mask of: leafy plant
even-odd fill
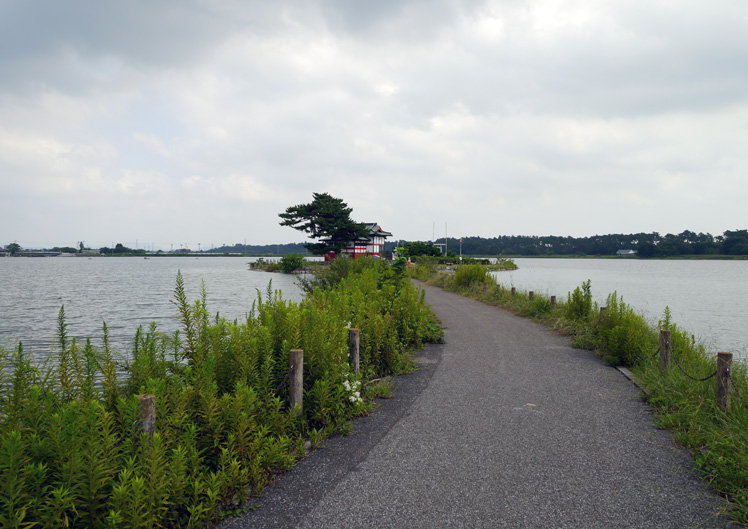
[[[286,273],[291,273],[303,267],[305,259],[299,254],[289,254],[282,257],[280,263],[281,269]]]
[[[454,282],[457,287],[462,287],[467,288],[475,284],[485,284],[493,279],[488,270],[485,266],[477,264],[458,266],[454,276]]]
[[[592,312],[592,305],[591,282],[592,281],[588,280],[582,283],[581,288],[577,287],[573,292],[568,294],[568,300],[564,308],[564,312],[567,318],[573,321],[581,322],[589,318]]]

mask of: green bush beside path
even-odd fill
[[[182,329],[173,335],[162,334],[154,325],[135,334],[131,354],[121,357],[110,348],[105,324],[102,349],[69,338],[63,307],[59,314],[55,366],[38,366],[20,343],[14,350],[0,349],[0,528],[55,527],[99,528],[204,527],[223,517],[239,513],[247,500],[261,492],[277,473],[285,471],[328,435],[350,431],[350,418],[367,413],[373,404],[366,388],[386,395],[386,388],[363,385],[368,381],[411,369],[409,353],[427,342],[441,340],[441,331],[418,289],[409,282],[403,268],[366,260],[324,288],[315,287],[301,303],[288,302],[270,286],[250,305],[246,321],[229,321],[209,314],[204,288],[199,300],[189,303],[180,274],[173,299]],[[304,349],[304,390],[303,413],[289,407],[289,350]],[[139,394],[155,395],[156,427],[152,439],[140,431]],[[348,327],[360,328],[361,374],[352,373],[348,357]]]

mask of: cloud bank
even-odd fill
[[[120,3],[9,0],[0,7],[0,244],[16,241],[27,247],[73,244],[81,239],[94,246],[138,242],[168,249],[171,244],[272,243],[304,240],[300,233],[278,226],[278,213],[291,205],[310,201],[312,192],[327,192],[348,202],[357,220],[379,222],[398,239],[425,240],[448,227],[450,236],[519,234],[584,236],[599,233],[721,231],[747,227],[743,210],[748,194],[748,70],[748,8],[741,2],[650,1],[464,0],[353,2],[346,0],[255,2],[156,1]]]

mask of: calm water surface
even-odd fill
[[[248,258],[206,258],[184,257],[156,258],[77,258],[0,258],[0,345],[11,346],[19,339],[41,356],[47,353],[54,338],[58,311],[64,303],[70,335],[83,339],[90,336],[95,346],[101,345],[102,322],[106,321],[112,343],[120,353],[127,353],[138,326],[146,327],[154,320],[161,331],[172,332],[179,328],[176,309],[172,302],[177,272],[181,269],[190,302],[199,298],[201,281],[207,286],[209,312],[231,319],[243,319],[250,310],[258,289],[264,294],[271,279],[273,289],[281,289],[285,299],[298,300],[302,297],[295,276],[248,271]],[[564,259],[517,259],[518,271],[497,273],[499,283],[565,299],[568,292],[590,279],[595,300],[603,304],[608,294],[616,291],[623,300],[655,323],[662,317],[665,307],[669,305],[674,322],[694,335],[712,351],[729,351],[748,359],[748,261],[671,261]]]
[[[107,322],[111,342],[119,353],[127,353],[138,326],[147,328],[153,320],[161,331],[170,332],[179,329],[176,306],[172,303],[177,274],[181,269],[188,298],[192,302],[200,297],[202,280],[206,285],[208,309],[213,316],[218,311],[223,318],[242,320],[250,310],[258,289],[264,294],[271,279],[273,289],[281,289],[285,299],[298,301],[303,296],[293,275],[248,271],[249,258],[195,257],[132,258],[120,257],[70,258],[55,257],[51,258],[0,258],[0,346],[13,345],[17,339],[22,341],[26,350],[32,346],[35,353],[43,356],[48,353],[54,337],[59,309],[64,304],[69,334],[80,339],[91,338],[95,346],[101,346],[102,322]]]
[[[566,299],[567,294],[589,278],[595,300],[602,304],[610,293],[615,292],[629,305],[655,323],[663,317],[665,306],[670,308],[673,320],[681,328],[693,334],[712,352],[727,351],[748,359],[748,261],[679,261],[604,259],[516,259],[519,270],[511,272],[500,272],[495,275],[501,284]]]

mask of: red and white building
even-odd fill
[[[377,256],[382,257],[384,254],[384,247],[386,238],[392,236],[392,234],[383,230],[377,223],[365,223],[364,225],[368,231],[368,236],[349,243],[341,250],[340,255],[355,258],[366,256]],[[330,252],[325,255],[325,261],[330,261],[336,257],[335,252]]]

